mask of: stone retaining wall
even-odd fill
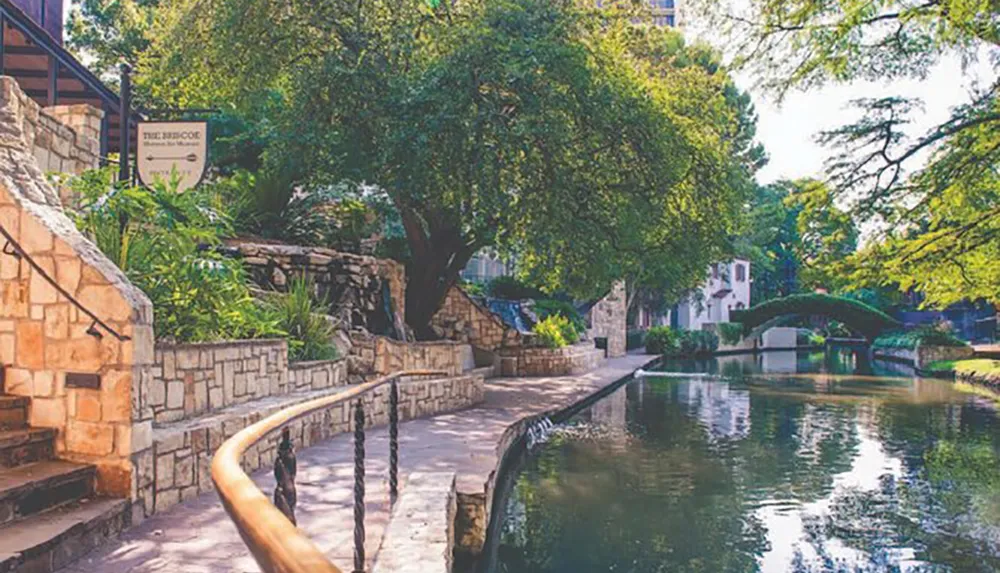
[[[360,331],[352,331],[350,335],[352,346],[348,359],[350,376],[352,383],[403,370],[443,370],[453,376],[476,367],[471,345],[452,341],[414,342],[406,343]]]
[[[417,472],[410,474],[399,499],[392,509],[389,523],[372,569],[373,573],[451,573],[453,569],[453,557],[455,541],[456,491],[454,472]]]
[[[934,361],[947,360],[957,360],[970,358],[975,354],[971,346],[956,347],[942,346],[928,346],[918,345],[915,349],[895,348],[885,348],[873,350],[873,357],[911,364],[917,369],[921,369]]]
[[[347,364],[344,360],[305,362],[289,365],[287,361],[287,341],[271,339],[182,344],[156,343],[153,376],[148,401],[158,425],[191,418],[213,411],[271,396],[284,395],[295,391],[318,390],[347,384]]]
[[[517,330],[509,327],[496,315],[474,300],[458,286],[453,286],[447,293],[440,309],[432,318],[431,325],[437,335],[444,339],[468,343],[478,348],[493,351],[505,346],[518,346],[522,343],[520,334]]]
[[[582,374],[597,369],[605,355],[604,350],[595,348],[590,340],[565,347],[553,349],[536,347],[504,348],[499,351],[500,376],[550,376]]]
[[[331,308],[335,309],[345,328],[362,327],[375,333],[393,333],[398,337],[405,328],[405,301],[406,279],[404,266],[396,261],[336,251],[318,247],[248,243],[233,241],[227,245],[238,252],[253,281],[265,290],[285,290],[291,278],[304,277],[313,282],[319,296],[327,300]],[[386,319],[384,293],[387,289],[391,300],[392,317]]]
[[[138,461],[139,487],[136,503],[147,517],[214,488],[210,475],[211,458],[222,442],[245,427],[287,407],[339,391],[330,389],[280,398],[271,397],[252,403],[238,405],[219,413],[154,430],[152,450]],[[399,386],[399,416],[402,421],[464,409],[482,401],[484,396],[484,381],[481,374],[455,377],[404,381]],[[351,430],[353,421],[353,401],[340,404],[297,420],[290,425],[293,442],[298,450]],[[280,435],[276,431],[247,451],[243,459],[243,469],[249,473],[272,467]],[[363,396],[367,428],[388,425],[388,385]]]

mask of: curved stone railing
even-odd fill
[[[439,376],[448,374],[439,371],[416,370],[399,372],[345,390],[334,395],[322,397],[284,409],[245,428],[224,442],[213,457],[211,472],[219,497],[245,543],[264,572],[298,573],[315,572],[342,573],[311,540],[300,531],[286,515],[274,505],[241,468],[240,461],[246,451],[268,436],[300,418],[363,396],[387,384],[395,384],[400,378],[416,376]],[[363,414],[360,427],[363,433]]]

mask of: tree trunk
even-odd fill
[[[400,209],[412,256],[411,263],[407,271],[406,308],[406,322],[414,331],[418,339],[424,340],[436,338],[431,326],[431,320],[440,308],[449,289],[456,284],[460,273],[476,250],[476,246],[468,241],[454,227],[439,229],[432,225],[424,225],[416,213],[409,209]]]

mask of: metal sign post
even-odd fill
[[[130,129],[131,107],[131,67],[126,63],[121,63],[120,68],[120,90],[119,113],[120,146],[119,165],[119,182],[129,182],[130,176]]]

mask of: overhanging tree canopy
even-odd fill
[[[514,252],[550,286],[585,296],[597,294],[641,263],[669,266],[665,274],[690,283],[726,250],[743,200],[736,160],[730,154],[737,129],[734,114],[724,95],[728,80],[723,72],[681,65],[649,47],[678,37],[634,24],[632,3],[605,3],[603,8],[565,0],[499,0],[429,5],[422,0],[319,0],[291,3],[254,0],[172,0],[158,11],[153,46],[142,58],[142,82],[153,96],[177,105],[249,104],[264,91],[281,94],[283,105],[274,122],[277,142],[266,152],[269,164],[279,165],[292,159],[300,166],[304,185],[320,185],[346,180],[375,184],[386,192],[400,214],[412,257],[408,271],[407,321],[421,333],[466,262],[479,248],[498,245]]]

